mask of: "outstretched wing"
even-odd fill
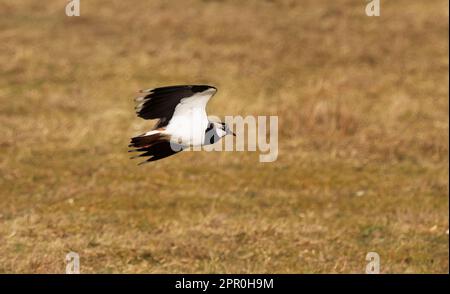
[[[182,151],[183,147],[180,145],[176,145],[167,141],[161,141],[149,146],[144,147],[134,150],[142,153],[133,157],[131,157],[132,159],[142,157],[149,157],[144,161],[139,163],[139,165],[150,162],[159,160],[175,154]]]
[[[206,85],[182,85],[178,86],[170,86],[151,89],[140,91],[145,95],[136,98],[136,110],[137,116],[146,119],[160,119],[155,128],[159,128],[167,126],[173,115],[178,104],[182,103],[187,104],[191,102],[196,104],[196,107],[201,107],[205,108],[207,103],[212,96],[216,93],[217,89],[214,87]]]
[[[131,157],[131,159],[142,157],[149,157],[148,159],[140,163],[141,164],[148,162],[155,161],[175,154],[179,152],[183,149],[181,145],[175,144],[170,142],[170,137],[158,131],[153,131],[153,134],[146,134],[139,136],[131,138],[131,141],[128,147],[135,148],[128,151],[131,152],[141,152],[141,154]]]

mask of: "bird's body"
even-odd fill
[[[136,98],[136,112],[139,117],[146,119],[159,119],[155,127],[151,130],[139,136],[132,138],[129,147],[136,148],[130,151],[144,152],[137,157],[144,156],[151,156],[146,162],[158,160],[174,154],[188,147],[206,145],[214,143],[227,134],[234,134],[222,123],[210,122],[207,117],[206,110],[206,106],[210,98],[216,93],[217,88],[205,85],[184,85],[182,86],[170,86],[140,91],[146,95]]]

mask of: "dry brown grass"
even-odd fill
[[[293,273],[364,272],[366,252],[376,251],[380,253],[383,273],[440,273],[449,271],[448,204],[448,1],[382,1],[382,16],[376,19],[364,16],[365,0],[331,1],[199,1],[82,1],[80,18],[67,18],[64,13],[64,1],[3,0],[0,4],[0,133],[1,158],[0,167],[0,272],[64,273],[64,255],[73,249],[81,255],[81,272],[150,273],[206,272],[247,273]],[[132,98],[137,89],[179,83],[209,83],[220,89],[208,108],[212,115],[279,115],[280,125],[280,155],[275,163],[259,164],[256,152],[189,152],[141,168],[127,158],[128,138],[146,129],[149,123],[134,117]]]

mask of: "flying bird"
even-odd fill
[[[207,85],[177,85],[144,90],[141,90],[142,95],[135,99],[136,103],[135,109],[138,117],[145,119],[159,119],[153,129],[141,135],[132,138],[129,145],[132,149],[128,152],[141,152],[140,154],[131,158],[144,157],[149,158],[139,164],[141,164],[162,159],[175,154],[189,147],[196,146],[202,146],[216,143],[223,137],[229,134],[236,136],[225,123],[209,121],[206,112],[206,106],[211,97],[217,92],[217,88]]]

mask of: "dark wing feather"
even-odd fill
[[[144,152],[136,157],[145,157],[149,156],[150,157],[146,160],[138,164],[143,164],[149,162],[155,161],[161,159],[162,159],[175,154],[181,151],[182,151],[181,146],[178,146],[179,150],[175,150],[177,146],[172,146],[170,142],[161,142],[144,148],[140,148],[139,151]]]
[[[202,92],[211,88],[216,88],[206,85],[182,85],[178,86],[173,86],[163,87],[141,91],[146,96],[136,97],[136,110],[137,116],[146,119],[158,119],[160,120],[155,128],[163,127],[167,125],[172,117],[176,107],[182,99],[190,97],[197,93]]]
[[[172,155],[182,151],[182,146],[174,143],[170,144],[170,137],[159,133],[156,134],[139,136],[132,138],[129,147],[134,148],[128,151],[131,152],[142,152],[139,155],[131,157],[132,159],[142,157],[151,157],[145,161],[140,163],[141,164],[148,162],[155,161]]]
[[[128,147],[135,148],[140,148],[149,146],[162,141],[170,141],[170,137],[166,135],[160,133],[156,133],[156,134],[138,136],[131,138],[131,141]],[[129,150],[132,151],[134,150]]]

